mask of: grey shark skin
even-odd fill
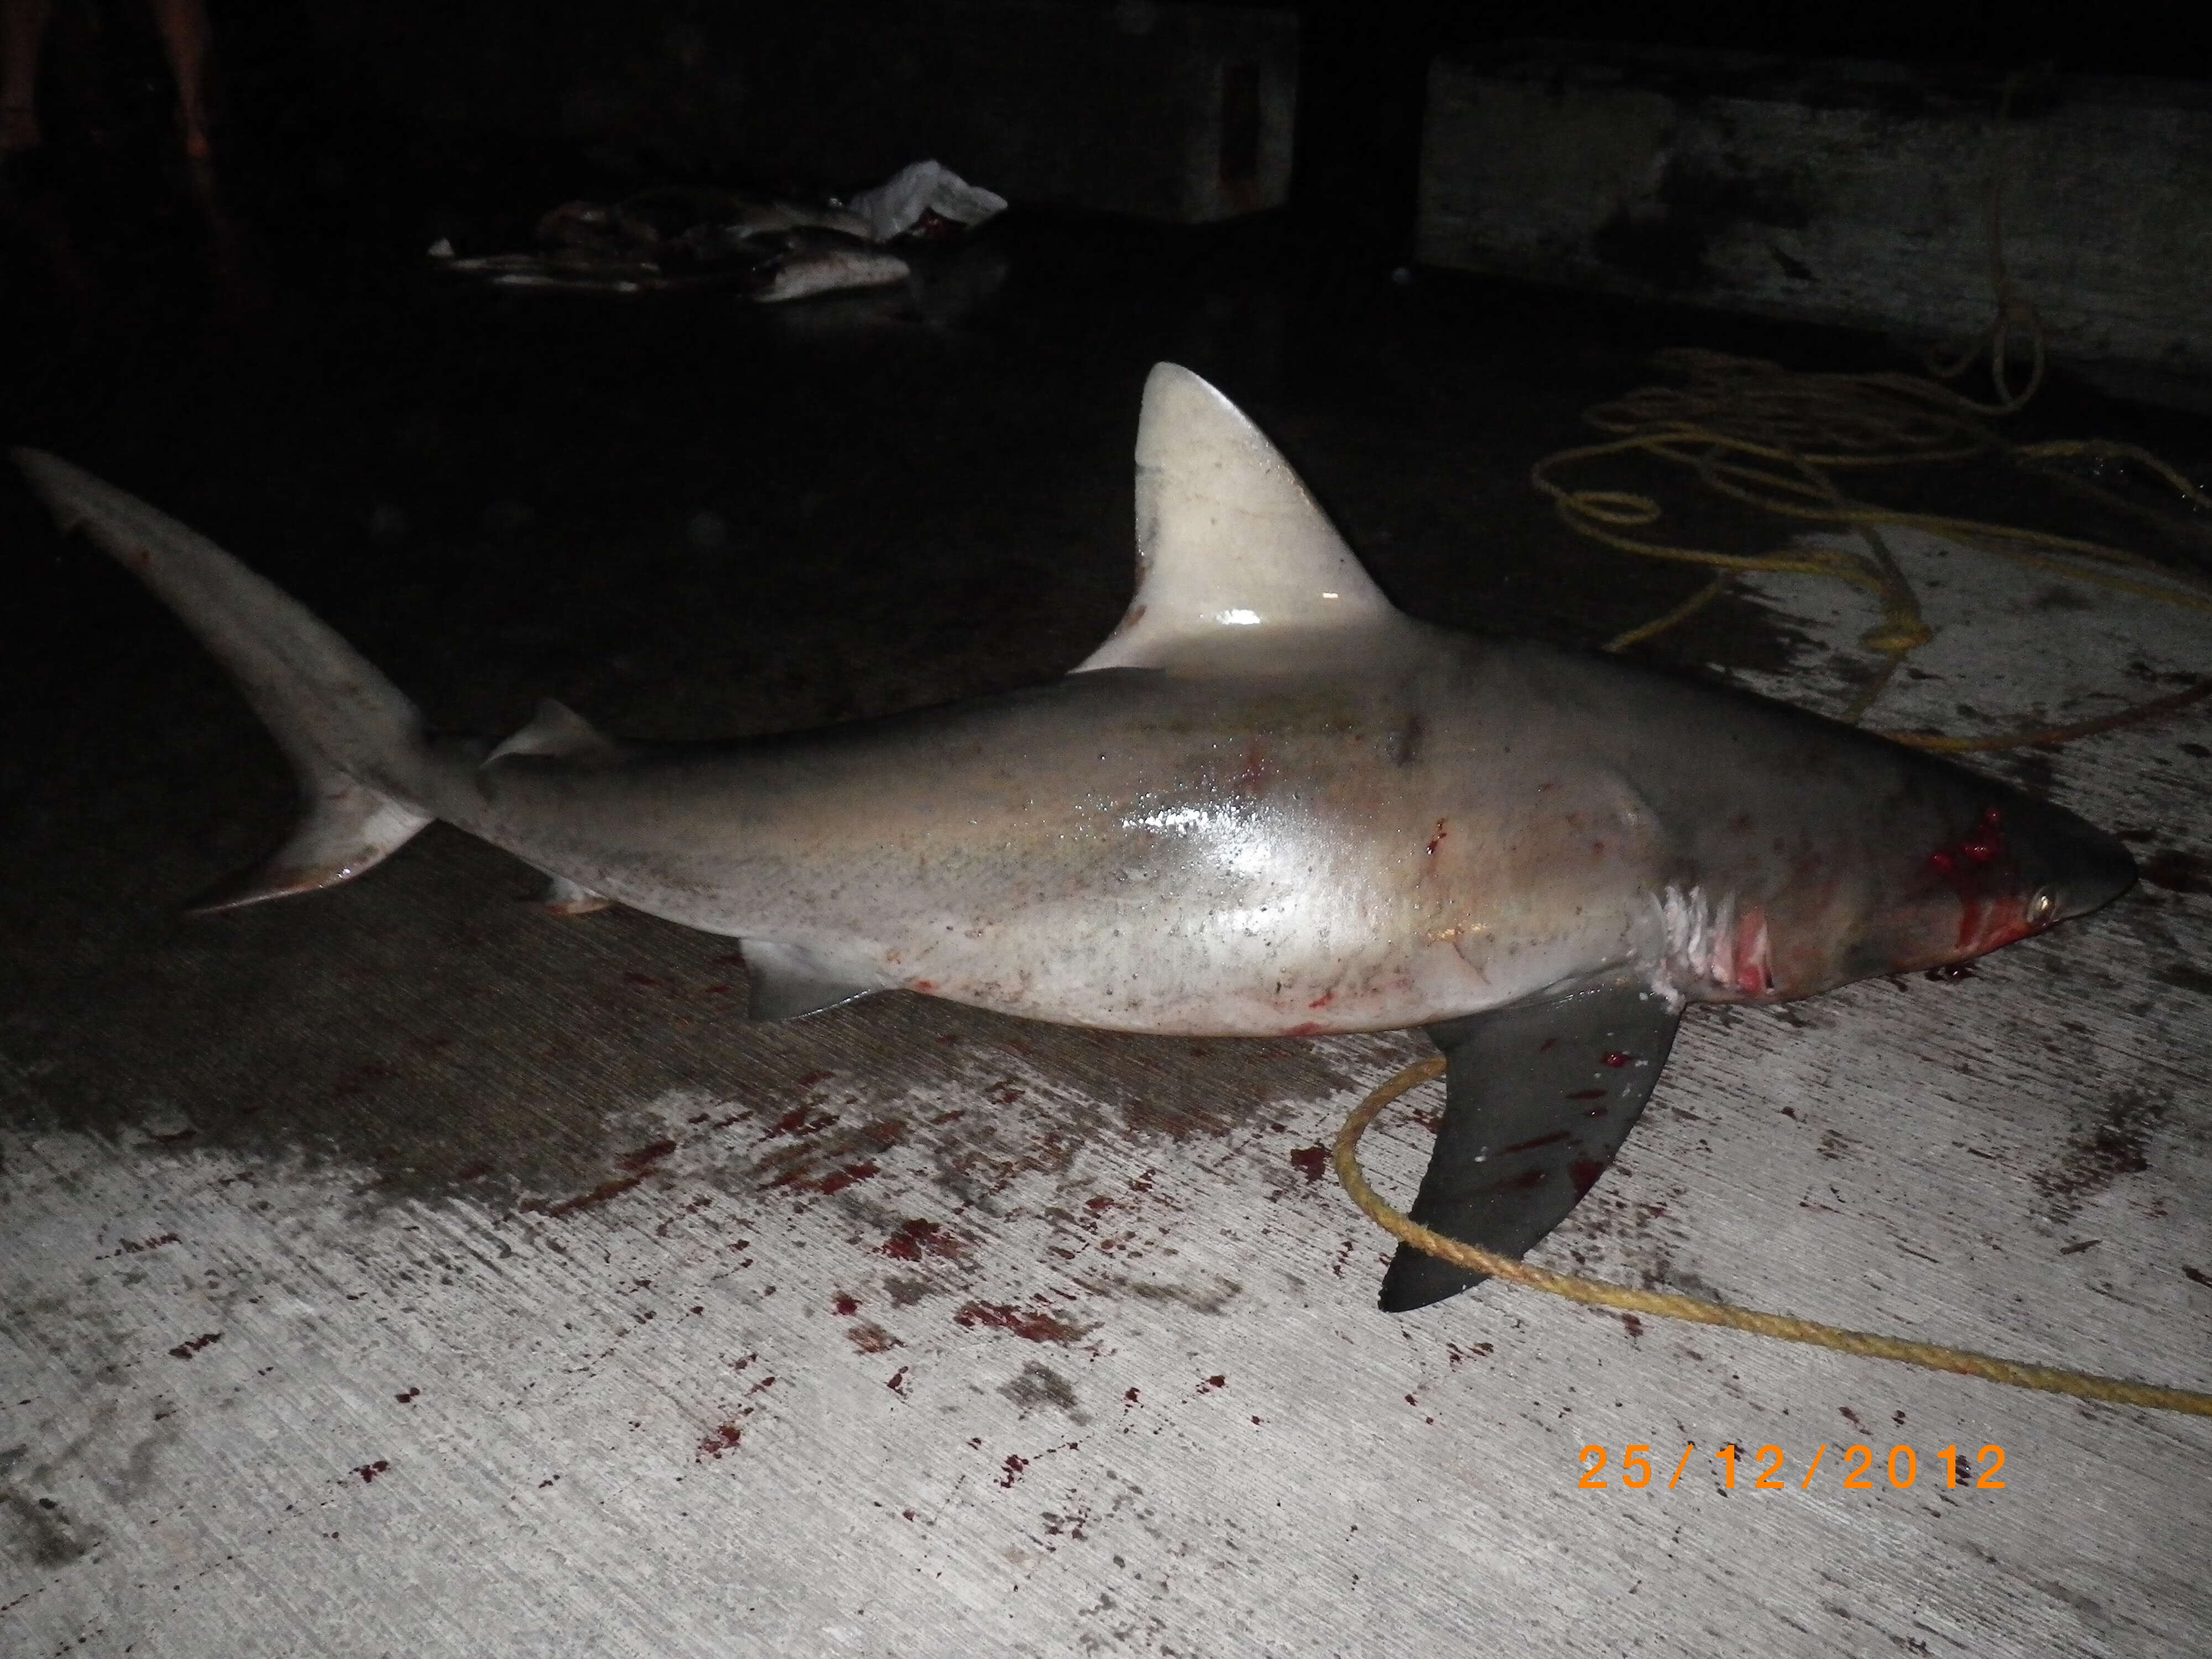
[[[275,859],[203,908],[223,908],[349,880],[440,818],[504,848],[554,878],[556,909],[615,902],[743,941],[757,1017],[791,1017],[874,989],[903,988],[1025,1017],[1137,1032],[1292,1036],[1427,1025],[1450,1057],[1444,1130],[1413,1214],[1448,1232],[1517,1255],[1552,1229],[1602,1171],[1650,1093],[1686,1003],[1783,1001],[1863,977],[1959,963],[2110,901],[2135,879],[2122,845],[2063,810],[1922,754],[1789,708],[1605,659],[1440,630],[1391,607],[1275,449],[1217,390],[1166,363],[1148,381],[1136,451],[1139,584],[1118,631],[1066,678],[1035,689],[807,733],[696,747],[637,749],[611,741],[557,703],[496,748],[430,736],[404,696],[296,603],[184,526],[53,457],[22,450],[17,461],[64,527],[82,527],[165,599],[230,671],[300,771],[304,820]],[[1385,1281],[1385,1308],[1420,1306],[1477,1278],[1405,1250]]]

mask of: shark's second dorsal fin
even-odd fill
[[[531,722],[493,749],[483,763],[486,766],[510,756],[538,756],[605,764],[623,758],[622,747],[605,736],[580,715],[556,700],[542,700]]]
[[[1316,630],[1360,626],[1395,613],[1286,461],[1242,411],[1207,382],[1184,368],[1164,362],[1155,366],[1146,384],[1136,449],[1137,591],[1119,629],[1076,670],[1152,665],[1210,637],[1233,637],[1267,629]]]

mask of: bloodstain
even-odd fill
[[[884,1352],[902,1345],[899,1340],[872,1322],[860,1321],[848,1329],[846,1334],[859,1352],[870,1354]]]
[[[741,1443],[742,1430],[734,1423],[724,1423],[699,1442],[696,1461],[702,1461],[709,1456],[719,1459],[726,1452],[737,1449]]]
[[[1313,1010],[1323,1009],[1330,1006],[1335,999],[1335,992],[1332,989],[1309,1003],[1309,1009]]]
[[[835,1311],[840,1316],[849,1316],[857,1313],[860,1304],[857,1299],[848,1293],[840,1293],[834,1300],[832,1305]]]
[[[1324,1028],[1318,1023],[1306,1022],[1286,1029],[1281,1035],[1291,1037],[1307,1037],[1320,1034]]]
[[[886,1382],[885,1386],[896,1394],[904,1396],[910,1368],[902,1365]],[[913,1512],[908,1511],[909,1519]]]
[[[1973,830],[1952,846],[1931,852],[1925,861],[1926,870],[1951,886],[1960,899],[1961,912],[1957,943],[1960,949],[1991,949],[2024,935],[2026,930],[2018,896],[2004,895],[1991,867],[2008,861],[2001,810],[1994,805],[1984,808]]]
[[[2147,1171],[2151,1136],[2160,1129],[2171,1108],[2168,1101],[2124,1090],[2109,1097],[2094,1120],[2078,1126],[2063,1155],[2054,1164],[2029,1177],[2061,1219],[2071,1217],[2085,1200],[2124,1176]]]
[[[937,988],[935,981],[926,980],[912,981],[911,988],[915,992],[926,994],[933,993]]]
[[[1564,1097],[1572,1100],[1595,1100],[1605,1098],[1607,1091],[1604,1088],[1592,1088],[1580,1091],[1568,1092]]]
[[[524,1212],[543,1213],[550,1218],[559,1218],[603,1205],[637,1186],[646,1179],[647,1170],[607,1182],[586,1193],[550,1204],[541,1200],[526,1200],[519,1207]]]
[[[2170,848],[2157,852],[2138,866],[2143,880],[2166,890],[2197,895],[2212,895],[2212,861],[2196,853]]]
[[[410,1403],[420,1395],[421,1391],[419,1386],[395,1395],[395,1399],[401,1403]]]
[[[626,983],[647,988],[658,988],[668,986],[672,981],[636,971],[628,971],[623,976]]]
[[[1010,1454],[1006,1459],[1003,1465],[1004,1473],[996,1484],[1004,1488],[1011,1489],[1028,1466],[1030,1460]]]
[[[1569,1167],[1570,1179],[1578,1195],[1585,1195],[1603,1175],[1606,1166],[1603,1162],[1593,1159],[1579,1159],[1572,1162]]]
[[[1633,1056],[1626,1052],[1611,1051],[1602,1056],[1602,1064],[1610,1068],[1618,1069],[1626,1067],[1632,1063]]]
[[[166,1245],[180,1242],[179,1236],[172,1232],[143,1240],[118,1240],[118,1249],[113,1254],[142,1253],[155,1249]]]
[[[633,1170],[647,1170],[677,1150],[678,1143],[672,1139],[654,1142],[619,1156],[617,1161],[622,1167]]]
[[[2191,1266],[2185,1265],[2182,1268],[2183,1274],[2194,1282],[2212,1289],[2212,1275]]]
[[[811,1183],[814,1189],[826,1195],[833,1194],[860,1182],[872,1178],[880,1173],[879,1166],[872,1161],[862,1161],[847,1166]]]
[[[1318,1182],[1328,1169],[1329,1157],[1328,1149],[1321,1145],[1292,1150],[1288,1154],[1288,1160],[1292,1166],[1304,1175],[1309,1182]]]
[[[1430,856],[1435,855],[1443,842],[1448,838],[1448,820],[1439,819],[1437,823],[1434,834],[1426,842],[1426,854]]]
[[[189,1359],[196,1353],[222,1340],[222,1333],[207,1333],[188,1340],[167,1351],[171,1357],[181,1359]]]
[[[371,1484],[378,1475],[388,1471],[390,1465],[388,1460],[379,1460],[355,1468],[352,1472],[359,1476],[364,1484]]]
[[[1620,1316],[1624,1328],[1632,1339],[1639,1338],[1644,1331],[1643,1322],[1637,1315],[1624,1312]]]
[[[1863,1432],[1865,1431],[1865,1425],[1854,1410],[1848,1407],[1840,1407],[1838,1412]]]
[[[787,1135],[795,1138],[817,1133],[833,1125],[837,1121],[835,1114],[816,1113],[811,1106],[800,1104],[772,1123],[765,1139]]]
[[[1571,1132],[1561,1130],[1526,1140],[1501,1149],[1504,1153],[1522,1152],[1563,1141],[1571,1138]]]
[[[953,1316],[957,1323],[969,1328],[981,1326],[1007,1330],[1030,1341],[1069,1344],[1079,1340],[1089,1328],[1073,1326],[1045,1311],[1017,1308],[1010,1305],[971,1301],[964,1304]]]
[[[916,1262],[924,1253],[945,1259],[958,1259],[963,1252],[959,1242],[936,1222],[921,1218],[910,1218],[903,1222],[880,1248],[881,1253],[898,1260]]]
[[[1196,1391],[1201,1394],[1226,1387],[1226,1380],[1225,1374],[1217,1374],[1205,1379],[1199,1386]]]

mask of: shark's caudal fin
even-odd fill
[[[17,449],[13,458],[64,532],[81,529],[166,601],[229,672],[295,768],[302,798],[302,820],[288,842],[261,867],[206,896],[193,908],[216,911],[328,886],[358,875],[391,854],[433,819],[421,801],[428,760],[420,717],[410,702],[351,647],[294,600],[196,532],[77,468],[36,450]]]
[[[1204,640],[1265,629],[1329,629],[1368,624],[1395,613],[1284,458],[1237,407],[1204,380],[1179,366],[1162,362],[1152,369],[1146,387],[1136,450],[1138,590],[1117,631],[1076,670],[1153,665]]]

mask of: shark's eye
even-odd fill
[[[2047,925],[2056,919],[2059,906],[2057,896],[2048,888],[2037,890],[2027,903],[2026,915],[2030,924],[2038,927]]]

